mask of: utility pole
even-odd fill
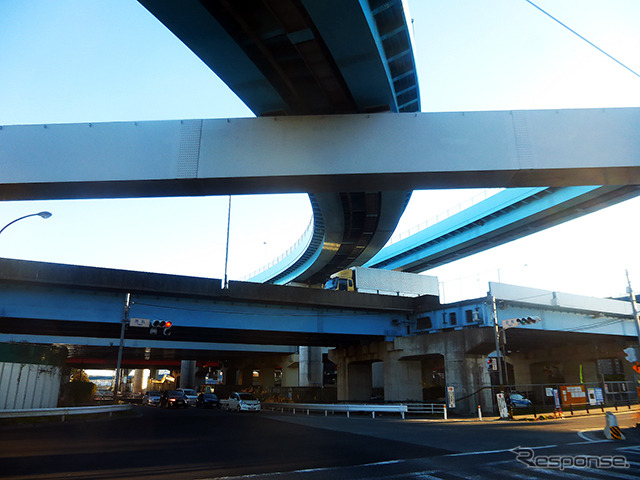
[[[629,294],[632,308],[633,315],[636,323],[638,340],[640,344],[640,318],[638,314],[637,305],[636,306],[635,296],[632,289],[630,280],[628,270],[625,270],[628,285],[627,290]]]
[[[124,339],[125,331],[128,321],[130,305],[130,293],[126,293],[125,300],[124,311],[121,324],[121,328],[119,345],[117,361],[117,365],[115,374],[114,389],[114,400],[117,400],[120,384],[120,374],[122,359]]]
[[[497,310],[495,297],[490,293],[489,296],[491,311],[494,327],[494,335],[496,350],[498,357],[498,366],[500,386],[501,391],[504,390],[504,382],[502,362],[502,355],[500,345],[499,334],[499,328],[497,316]]]
[[[628,286],[628,291],[632,308],[634,319],[636,323],[639,345],[640,343],[640,319],[635,299],[635,295],[631,286],[628,270],[625,270]],[[640,398],[640,374],[637,369],[637,363],[635,363],[634,366],[636,385],[637,392]],[[638,351],[640,350],[640,347],[634,347],[635,351],[635,357],[637,358]]]

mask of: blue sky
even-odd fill
[[[0,4],[0,66],[0,125],[198,118],[247,117],[252,113],[182,44],[134,0],[3,0]],[[640,79],[521,0],[410,0],[423,112],[557,108],[640,107]],[[47,209],[54,213],[51,219],[29,218],[7,229],[0,238],[0,255],[7,257],[221,278],[223,274],[227,197],[199,197],[154,199],[17,202],[0,202],[0,226],[22,215]],[[592,295],[624,294],[626,267],[640,292],[640,262],[637,252],[639,198],[585,217],[431,271],[441,277],[446,301],[484,295],[489,280],[500,280],[510,283]],[[233,197],[229,278],[239,278],[281,253],[301,235],[311,215],[306,195]],[[634,70],[640,72],[640,3],[636,0],[540,0],[536,3]],[[406,229],[477,193],[472,191],[429,191],[416,193],[398,229]]]

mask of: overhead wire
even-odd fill
[[[636,76],[640,78],[640,74],[636,72],[632,69],[599,47],[558,19],[550,14],[546,11],[534,3],[530,0],[523,0],[528,3],[553,20],[587,43],[612,60]]]

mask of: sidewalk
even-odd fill
[[[569,410],[562,411],[557,414],[551,413],[546,413],[535,416],[532,414],[518,415],[516,409],[513,420],[528,421],[556,420],[564,418],[572,418],[584,416],[595,416],[599,415],[604,416],[608,412],[615,413],[613,414],[635,412],[638,416],[638,421],[640,424],[640,405],[631,405],[630,408],[626,406],[610,407],[606,407],[603,409],[599,407],[589,409],[589,413],[585,410],[574,410],[573,414]]]

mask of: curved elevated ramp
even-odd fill
[[[402,0],[371,0],[367,2],[354,0],[258,0],[243,2],[186,0],[178,2],[163,0],[139,0],[143,5],[178,37],[232,89],[257,116],[339,114],[381,112],[415,112],[420,110],[418,85],[410,33]],[[293,260],[289,258],[254,277],[254,281],[285,283],[294,280],[311,283],[320,283],[333,272],[368,260],[384,245],[391,235],[408,201],[411,192],[376,192],[349,191],[338,193],[310,193],[315,227],[304,250],[296,249]]]

